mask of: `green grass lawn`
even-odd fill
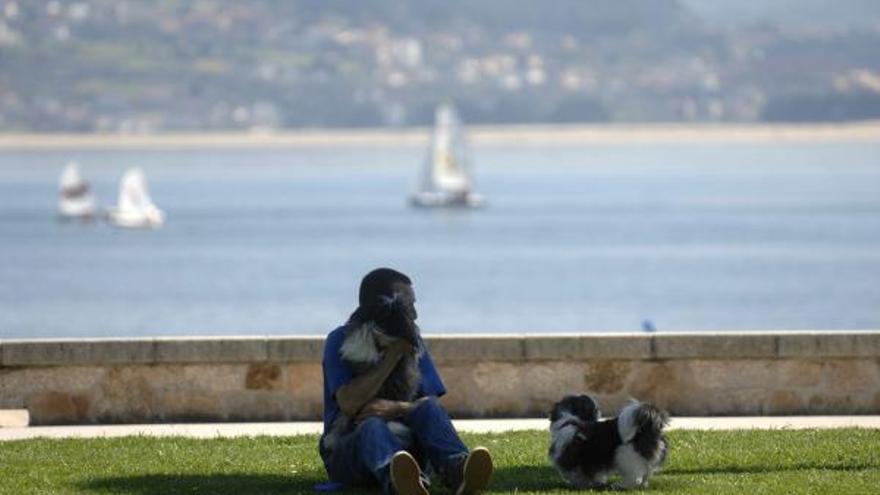
[[[326,480],[316,449],[316,436],[200,440],[177,438],[160,439],[139,437],[81,440],[31,440],[0,443],[0,494],[63,493],[152,495],[228,493],[233,494],[283,494],[312,493],[312,485]],[[674,431],[670,433],[671,452],[666,467],[653,478],[648,493],[755,494],[774,493],[859,494],[880,493],[880,430],[843,429],[837,430],[771,431]],[[497,466],[490,493],[546,494],[570,492],[546,460],[547,432],[519,432],[502,434],[463,435],[468,445],[486,445],[492,452]],[[449,493],[435,485],[435,493]],[[344,493],[379,493],[349,490]]]

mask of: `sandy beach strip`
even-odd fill
[[[467,128],[468,139],[474,146],[532,146],[593,144],[599,145],[659,144],[670,143],[829,142],[880,141],[880,120],[848,123],[778,124],[647,124],[473,126]],[[0,151],[18,151],[144,149],[249,149],[344,146],[351,147],[424,146],[429,138],[429,128],[366,128],[362,129],[313,129],[243,132],[166,133],[148,134],[40,134],[14,133],[0,134]]]

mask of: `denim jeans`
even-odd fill
[[[379,485],[387,495],[394,495],[390,477],[390,461],[394,454],[404,448],[382,418],[369,417],[356,426],[354,430],[342,436],[332,451],[321,453],[330,479],[348,485]],[[434,397],[421,401],[407,416],[398,420],[410,428],[414,444],[408,450],[419,462],[423,470],[433,469],[447,486],[456,487],[461,481],[461,468],[468,451],[459,438],[448,415]]]

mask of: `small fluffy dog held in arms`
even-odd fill
[[[388,347],[398,341],[406,341],[412,350],[404,354],[400,361],[382,385],[375,397],[379,399],[410,402],[414,400],[417,394],[420,378],[418,359],[421,351],[418,327],[414,321],[412,301],[406,300],[406,295],[396,292],[392,297],[380,296],[374,304],[367,306],[352,315],[352,320],[358,323],[352,326],[346,335],[341,348],[342,359],[351,369],[355,376],[365,374],[378,365]],[[340,414],[333,426],[333,432],[324,438],[324,442],[332,443],[337,435],[349,430],[353,419]],[[388,426],[406,448],[411,442],[410,432],[404,424],[389,420]]]
[[[551,415],[549,459],[568,483],[577,488],[598,488],[606,485],[608,476],[616,471],[621,479],[614,487],[624,489],[647,486],[649,477],[664,463],[669,445],[662,431],[668,424],[668,414],[650,404],[634,401],[625,406],[617,417],[601,420],[597,402],[589,395],[569,395],[554,405]]]

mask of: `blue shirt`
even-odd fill
[[[323,366],[324,392],[324,407],[323,416],[325,433],[339,414],[340,409],[335,396],[339,388],[351,381],[353,377],[351,369],[341,358],[340,349],[345,337],[346,326],[342,326],[332,331],[327,337],[325,341],[322,368]],[[418,362],[421,378],[418,390],[417,397],[428,396],[443,396],[446,392],[445,387],[427,350],[422,343],[423,351]]]

